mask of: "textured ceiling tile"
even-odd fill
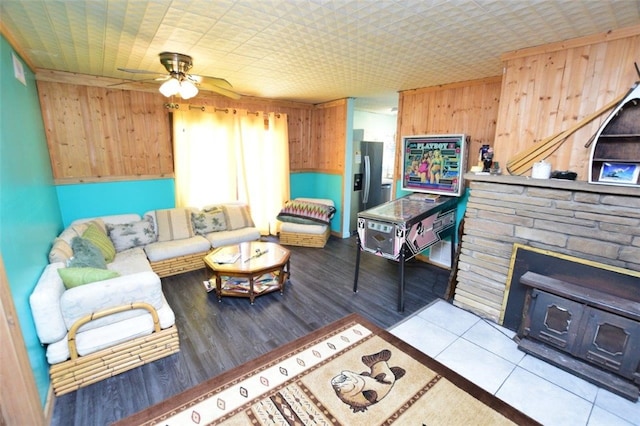
[[[500,55],[509,51],[634,25],[640,22],[640,2],[633,0],[429,0],[215,0],[85,0],[63,1],[37,0],[0,0],[0,15],[3,25],[32,63],[39,67],[123,78],[139,77],[119,71],[118,67],[164,72],[157,55],[164,49],[194,56],[194,73],[226,77],[242,93],[285,99],[319,102],[342,97],[357,96],[361,104],[371,104],[366,98],[385,100],[397,91],[501,74]]]

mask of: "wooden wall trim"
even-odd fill
[[[576,48],[604,42],[608,42],[624,38],[640,35],[640,25],[628,27],[568,40],[508,52],[501,55],[502,62],[520,58]]]
[[[291,171],[290,174],[307,173],[319,173],[331,175],[343,175],[343,170],[330,170],[315,168],[311,168],[307,169],[299,169],[295,171]]]
[[[131,90],[158,93],[159,85],[155,83],[143,82],[121,79],[88,75],[47,69],[37,69],[35,72],[36,80],[77,85],[95,86],[121,90]],[[254,104],[258,103],[268,109],[267,107],[276,108],[289,108],[306,109],[310,110],[316,107],[312,104],[292,101],[261,98],[250,96],[243,96],[241,101],[230,101],[238,105],[236,107],[241,108],[244,103]],[[200,93],[194,98],[188,102],[180,99],[176,102],[181,108],[188,107],[190,105],[194,107],[210,107],[210,102],[202,102],[203,97],[210,98],[212,97],[221,100],[225,100],[229,99],[206,89],[200,89]],[[229,102],[223,102],[224,105]]]
[[[444,90],[448,90],[469,87],[480,85],[490,84],[497,83],[501,83],[502,79],[502,75],[498,76],[494,76],[478,79],[467,81],[457,82],[439,85],[401,91],[398,93],[405,95],[416,95],[425,93],[436,92]]]
[[[45,69],[38,68],[35,71],[36,80],[39,81],[77,85],[99,87],[117,90],[133,90],[145,92],[152,92],[157,93],[159,85],[147,82],[136,82],[132,80],[128,80],[105,77]]]
[[[343,98],[344,99],[339,99],[319,104],[314,104],[314,108],[318,109],[331,108],[339,106],[345,106],[347,102],[347,99]]]
[[[174,178],[174,173],[166,173],[168,174],[148,175],[132,175],[118,176],[94,177],[72,178],[60,178],[54,179],[54,184],[59,185],[65,185],[81,183],[100,183],[107,182],[152,180],[161,179],[170,179]]]
[[[0,425],[29,425],[40,426],[45,424],[44,415],[32,370],[15,309],[3,260],[0,254],[0,378]]]

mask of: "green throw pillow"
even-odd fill
[[[112,262],[115,257],[116,253],[115,247],[110,239],[95,223],[91,223],[83,234],[82,237],[90,241],[99,249],[107,263]]]
[[[72,267],[89,267],[106,269],[106,262],[99,248],[95,246],[92,242],[87,239],[80,237],[73,237],[71,245],[73,252],[73,258],[71,258],[67,266]]]
[[[62,279],[64,286],[68,289],[93,282],[114,278],[119,276],[118,272],[105,269],[82,267],[70,267],[68,268],[62,268],[58,269],[58,273]]]

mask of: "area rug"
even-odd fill
[[[241,366],[224,373],[180,394],[121,421],[123,425],[271,425],[376,425],[385,424],[412,425],[469,425],[538,424],[533,420],[406,343],[356,314],[350,315]]]

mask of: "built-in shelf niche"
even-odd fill
[[[611,113],[594,136],[590,159],[589,182],[599,184],[640,187],[640,86],[637,82],[625,97]]]

